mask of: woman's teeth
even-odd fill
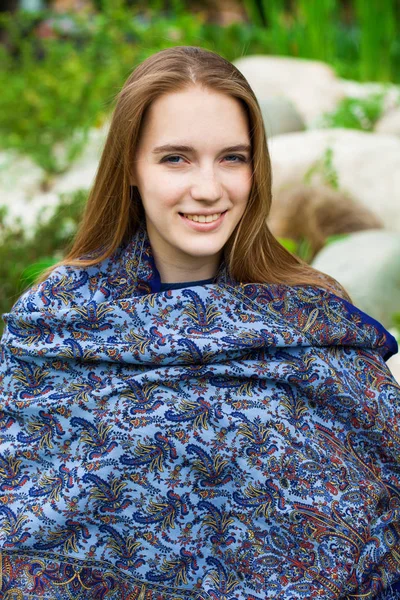
[[[207,223],[215,221],[220,217],[222,213],[219,213],[215,214],[206,216],[202,215],[192,215],[184,214],[184,216],[190,220],[197,222],[203,223]]]

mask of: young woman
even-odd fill
[[[176,47],[159,52],[142,63],[130,76],[119,95],[108,136],[83,220],[71,252],[46,278],[24,294],[5,318],[7,327],[2,342],[0,437],[0,531],[3,597],[65,599],[229,600],[394,598],[400,573],[399,388],[384,361],[398,350],[395,341],[381,325],[354,307],[338,284],[288,253],[271,234],[266,223],[271,201],[271,172],[263,124],[257,100],[245,79],[234,66],[216,54],[196,47]]]

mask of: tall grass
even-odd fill
[[[356,0],[354,6],[359,27],[360,71],[360,79],[365,80],[370,80],[374,79],[376,73],[376,69],[379,68],[380,79],[386,81],[390,81],[392,77],[392,57],[393,43],[396,39],[399,45],[400,27],[400,4],[395,0]]]
[[[55,38],[41,39],[36,32],[36,20],[40,17],[21,12],[14,15],[0,15],[0,25],[8,44],[0,44],[0,149],[12,149],[31,156],[48,174],[58,174],[69,168],[72,161],[76,160],[85,144],[88,131],[95,126],[99,126],[108,115],[113,98],[132,68],[153,52],[172,45],[199,45],[217,52],[231,61],[248,54],[271,54],[320,59],[332,64],[339,75],[349,78],[400,82],[400,19],[395,19],[400,0],[346,0],[351,9],[349,20],[343,10],[343,2],[336,0],[245,0],[249,16],[255,24],[243,22],[224,27],[206,21],[205,14],[190,13],[189,0],[138,0],[134,7],[128,6],[127,0],[99,0],[103,11],[89,15],[72,13],[68,16],[71,26],[70,34],[58,33],[57,27],[61,27],[59,17],[50,11],[43,13],[39,19],[50,18],[55,28]]]
[[[335,53],[335,38],[333,25],[337,19],[338,6],[336,0],[298,0],[297,4],[298,10],[298,17],[306,35],[302,35],[299,41],[299,50],[301,55],[330,62],[334,59]]]
[[[291,40],[287,33],[288,28],[286,23],[287,15],[283,10],[285,2],[284,0],[262,0],[264,15],[270,30],[271,45],[277,49],[277,53],[285,54],[289,51]]]
[[[249,20],[255,25],[266,30],[264,52],[276,54],[318,59],[331,63],[343,75],[363,80],[398,81],[400,77],[400,0],[349,0],[346,4],[340,0],[244,0]]]

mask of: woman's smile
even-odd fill
[[[221,226],[227,211],[220,213],[215,213],[211,215],[207,216],[203,215],[188,215],[180,213],[179,214],[185,225],[189,227],[195,231],[204,232],[214,231],[216,229]]]

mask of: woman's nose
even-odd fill
[[[204,171],[199,173],[195,180],[192,182],[191,189],[191,195],[193,199],[214,202],[218,200],[222,197],[222,186],[214,171],[210,171],[205,174]]]

